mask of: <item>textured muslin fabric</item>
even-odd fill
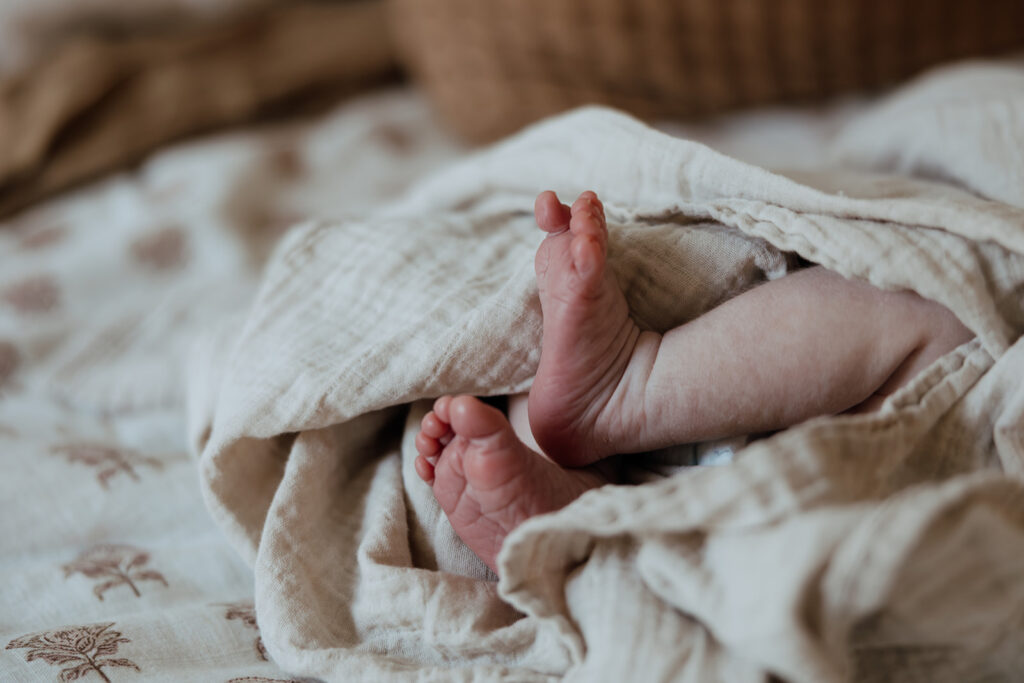
[[[985,149],[997,157],[928,179],[862,170],[782,175],[736,161],[694,142],[670,138],[614,111],[590,108],[552,119],[423,181],[397,202],[362,219],[312,223],[289,235],[271,260],[248,318],[209,337],[194,356],[190,440],[200,457],[202,490],[213,517],[255,571],[256,607],[267,648],[284,670],[327,680],[600,680],[763,681],[769,675],[806,683],[852,680],[1013,680],[1024,667],[1024,448],[1024,210],[1009,202],[991,173],[1021,167],[1024,124],[1006,125],[1007,144]],[[951,309],[978,337],[932,364],[871,414],[818,418],[748,445],[725,467],[693,467],[653,483],[595,489],[558,512],[528,520],[505,539],[498,583],[452,534],[427,490],[410,472],[414,434],[428,399],[445,393],[506,394],[527,390],[538,361],[541,321],[531,260],[541,236],[531,217],[533,197],[545,188],[567,197],[591,188],[605,200],[612,238],[610,261],[641,326],[659,331],[679,325],[757,282],[786,275],[794,255],[885,289],[911,289]],[[868,113],[847,130],[890,142],[872,158],[881,164],[940,134],[925,123],[890,136],[888,119]],[[980,96],[958,136],[981,141],[1006,108]],[[951,95],[969,106],[974,80],[950,74]],[[920,102],[928,81],[882,106]],[[1019,109],[1024,91],[1005,95]],[[958,187],[935,179],[957,177]]]
[[[1004,147],[1020,143],[1021,128],[1024,124],[1024,59],[998,66],[986,63],[967,63],[926,76],[911,93],[891,100],[844,129],[829,151],[833,160],[844,165],[930,177],[962,184],[986,196],[1024,209],[1024,156],[1005,152]],[[971,130],[971,135],[960,135],[963,130]],[[949,93],[964,93],[960,98]]]

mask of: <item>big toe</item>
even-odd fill
[[[492,490],[500,487],[510,491],[509,486],[522,479],[529,469],[530,459],[524,456],[525,447],[515,434],[506,416],[500,411],[470,396],[460,396],[453,399],[451,406],[452,425],[454,432],[468,443],[461,464],[469,483],[479,491]]]
[[[471,396],[462,395],[453,398],[448,407],[448,413],[453,431],[458,435],[468,439],[479,439],[499,435],[511,428],[504,414],[499,410]]]
[[[540,193],[535,202],[535,218],[538,225],[543,231],[553,233],[563,231],[568,228],[571,215],[570,209],[559,201],[556,194],[551,190]]]

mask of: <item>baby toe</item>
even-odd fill
[[[437,399],[434,404],[432,412],[439,421],[443,423],[450,424],[450,417],[449,408],[453,397],[449,395],[445,395]]]
[[[420,431],[415,438],[415,445],[418,452],[421,456],[428,457],[432,457],[437,455],[441,452],[442,444],[435,438],[431,437]]]
[[[557,195],[551,191],[546,191],[537,196],[535,203],[535,219],[539,227],[546,232],[556,232],[564,230],[570,216],[570,210],[558,200]]]
[[[593,191],[586,191],[579,196],[572,206],[571,210],[574,213],[582,211],[590,211],[596,215],[603,216],[603,205],[596,195]]]
[[[571,222],[570,229],[574,236],[594,238],[601,245],[605,240],[605,232],[603,219],[588,210],[574,215]]]
[[[426,483],[431,484],[435,478],[434,467],[422,454],[414,460],[414,468],[418,476]]]
[[[445,435],[450,430],[450,426],[439,419],[434,412],[428,412],[421,421],[421,432],[435,439],[439,439]]]
[[[571,245],[573,264],[578,274],[588,287],[598,284],[603,273],[604,254],[601,242],[589,235],[575,237]]]

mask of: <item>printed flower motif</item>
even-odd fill
[[[55,280],[50,275],[36,275],[24,279],[7,286],[2,293],[2,298],[19,313],[26,314],[37,314],[49,312],[59,305],[60,297],[60,290]]]
[[[159,271],[171,270],[181,266],[187,261],[187,235],[181,227],[175,226],[169,226],[137,239],[130,246],[130,255],[139,263]]]
[[[401,127],[395,124],[385,123],[377,126],[372,132],[373,136],[389,149],[402,154],[408,154],[415,145],[415,140],[408,130]]]
[[[115,624],[111,623],[72,627],[21,636],[9,642],[5,649],[29,649],[25,657],[28,662],[40,659],[51,665],[77,664],[61,670],[57,680],[64,682],[73,681],[95,671],[103,681],[111,681],[101,669],[111,667],[124,667],[142,671],[134,662],[124,658],[112,658],[121,643],[132,642],[119,632],[111,629]]]
[[[18,349],[11,343],[4,340],[0,340],[0,389],[13,376],[19,364],[20,359]]]
[[[83,443],[72,444],[53,447],[53,453],[64,455],[68,462],[84,464],[98,469],[97,478],[104,489],[109,488],[108,480],[119,472],[123,472],[136,481],[141,481],[136,468],[146,466],[161,469],[163,465],[158,459],[141,455],[133,450],[116,448],[99,444]]]
[[[18,243],[21,248],[25,250],[36,250],[45,248],[53,245],[63,240],[66,236],[66,229],[58,225],[46,225],[31,230],[20,239]]]
[[[161,573],[143,567],[150,561],[148,553],[132,546],[120,544],[101,544],[84,551],[72,562],[63,567],[66,579],[77,573],[93,579],[107,578],[107,580],[95,586],[93,592],[100,601],[104,600],[103,593],[112,588],[123,585],[129,586],[137,598],[142,596],[135,582],[148,581],[160,581],[165,587],[169,585]]]
[[[292,180],[299,178],[306,172],[306,164],[301,151],[294,146],[290,145],[282,145],[272,150],[269,155],[268,160],[270,166],[273,171],[282,178]]]
[[[254,604],[247,602],[223,603],[227,610],[224,617],[228,620],[239,619],[247,626],[258,631],[258,626],[255,615]],[[257,636],[254,644],[257,652],[261,660],[266,661],[269,659],[261,637]]]

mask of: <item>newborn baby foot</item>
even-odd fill
[[[415,443],[419,454],[415,462],[417,474],[433,488],[436,499],[448,517],[456,533],[477,556],[496,572],[496,559],[505,538],[515,527],[532,516],[560,509],[589,489],[608,483],[595,473],[581,470],[566,470],[525,446],[516,436],[502,412],[470,396],[445,396],[435,402],[434,409],[423,418]]]
[[[595,193],[583,192],[570,209],[560,202],[552,191],[538,195],[534,213],[539,227],[549,233],[536,253],[535,265],[543,316],[543,339],[540,363],[529,397],[530,426],[539,445],[553,459],[566,466],[582,466],[623,450],[622,436],[643,427],[635,421],[640,412],[624,399],[629,386],[625,375],[641,332],[629,316],[627,301],[606,263],[608,237],[603,208]]]

